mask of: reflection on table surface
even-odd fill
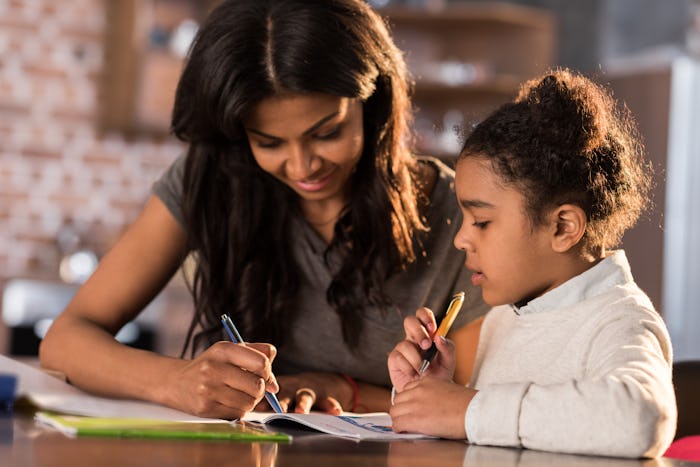
[[[670,459],[620,459],[567,455],[534,451],[469,445],[458,441],[436,440],[377,442],[355,442],[325,435],[286,429],[294,438],[290,444],[232,442],[228,441],[162,440],[128,439],[90,437],[70,438],[60,433],[35,424],[32,413],[0,414],[0,463],[3,467],[94,466],[220,466],[253,466],[257,467],[318,466],[330,465],[334,467],[355,466],[411,467],[416,466],[467,466],[471,467],[490,466],[562,466],[661,467],[699,465]]]

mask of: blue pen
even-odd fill
[[[227,314],[223,314],[221,317],[221,321],[226,332],[233,343],[244,343],[244,341],[233,322]],[[268,391],[265,391],[265,396],[267,401],[272,408],[274,412],[278,413],[282,413],[283,411],[277,398],[276,395]]]

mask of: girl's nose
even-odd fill
[[[474,246],[467,233],[467,230],[463,222],[460,228],[454,238],[453,243],[456,249],[469,253],[474,251]]]

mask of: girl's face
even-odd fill
[[[559,282],[548,265],[554,258],[550,240],[556,230],[556,223],[533,227],[527,216],[524,197],[518,190],[504,185],[500,178],[494,173],[489,162],[476,156],[459,160],[456,167],[456,194],[463,216],[463,223],[454,240],[455,247],[466,252],[466,268],[473,272],[471,279],[473,284],[481,287],[484,300],[491,306],[520,302],[534,298],[556,286]]]
[[[244,125],[253,155],[260,167],[288,186],[300,196],[303,205],[330,203],[343,206],[347,200],[348,181],[361,156],[364,145],[362,104],[359,100],[322,94],[290,94],[266,98],[253,108],[243,120]]]

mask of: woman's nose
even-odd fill
[[[289,176],[294,179],[303,179],[314,173],[318,169],[317,164],[315,161],[317,159],[309,148],[301,144],[295,144],[290,146],[290,152],[287,161],[287,171]]]

